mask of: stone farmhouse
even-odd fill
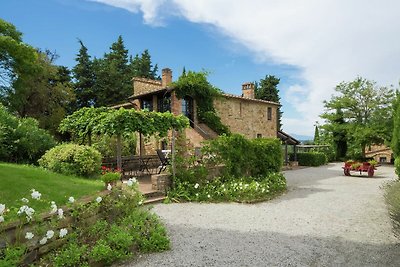
[[[390,147],[388,147],[384,145],[372,145],[371,147],[370,145],[365,153],[365,156],[368,158],[372,158],[379,163],[394,163],[394,160],[393,153]]]
[[[128,100],[130,102],[114,107],[119,107],[141,109],[147,109],[151,111],[164,112],[168,111],[176,115],[183,114],[190,120],[190,128],[186,129],[186,138],[193,147],[201,147],[201,142],[205,140],[214,138],[218,135],[206,125],[198,120],[196,109],[197,102],[189,96],[182,99],[178,99],[175,94],[174,90],[170,85],[172,82],[172,72],[169,68],[162,69],[162,81],[140,78],[132,78],[133,83],[134,93]],[[240,133],[248,138],[277,137],[277,112],[279,104],[274,102],[256,99],[255,100],[254,83],[244,83],[242,86],[242,95],[223,94],[221,97],[214,100],[214,107],[221,120],[224,125],[228,126],[232,133]],[[154,154],[155,149],[167,149],[165,142],[153,139],[145,143],[141,138],[141,154]]]

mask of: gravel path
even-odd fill
[[[326,166],[284,172],[288,182],[288,193],[272,201],[252,205],[231,203],[227,204],[198,204],[194,203],[176,204],[159,204],[154,207],[154,212],[158,214],[166,224],[172,241],[172,250],[144,256],[122,266],[339,266],[400,266],[400,246],[392,233],[390,223],[384,201],[381,185],[395,177],[393,167],[379,167],[374,178],[346,177],[342,175],[341,164],[330,164]]]

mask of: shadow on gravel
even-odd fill
[[[312,194],[321,193],[332,192],[333,190],[317,188],[313,187],[293,187],[289,186],[287,192],[281,196],[271,201],[285,201],[300,198],[306,198],[310,195]]]
[[[399,266],[400,258],[400,246],[396,244],[386,244],[378,245],[349,241],[339,238],[325,238],[300,235],[292,236],[284,234],[265,231],[261,232],[242,232],[217,229],[213,230],[169,225],[169,229],[172,236],[172,250],[163,253],[146,255],[134,261],[120,266]]]

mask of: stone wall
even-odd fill
[[[277,111],[278,105],[266,102],[267,101],[253,100],[244,98],[225,96],[215,100],[214,103],[215,108],[218,114],[221,118],[222,123],[228,126],[232,132],[242,134],[248,138],[256,138],[260,133],[262,137],[276,137],[277,131]],[[268,107],[272,108],[272,117],[269,121],[267,117]]]
[[[139,95],[151,92],[162,88],[162,84],[161,81],[159,81],[143,78],[136,78],[136,77],[132,79],[133,83],[134,96]]]

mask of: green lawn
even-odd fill
[[[54,200],[59,207],[67,204],[69,196],[73,196],[76,200],[83,196],[93,194],[103,189],[105,185],[99,180],[92,180],[71,176],[67,176],[55,173],[36,167],[5,163],[0,163],[0,204],[5,204],[7,208],[14,207],[19,207],[23,204],[20,198],[26,198],[30,200],[27,205],[35,209],[37,212],[50,210],[50,202]],[[31,199],[31,188],[40,192],[42,196],[40,201]]]

